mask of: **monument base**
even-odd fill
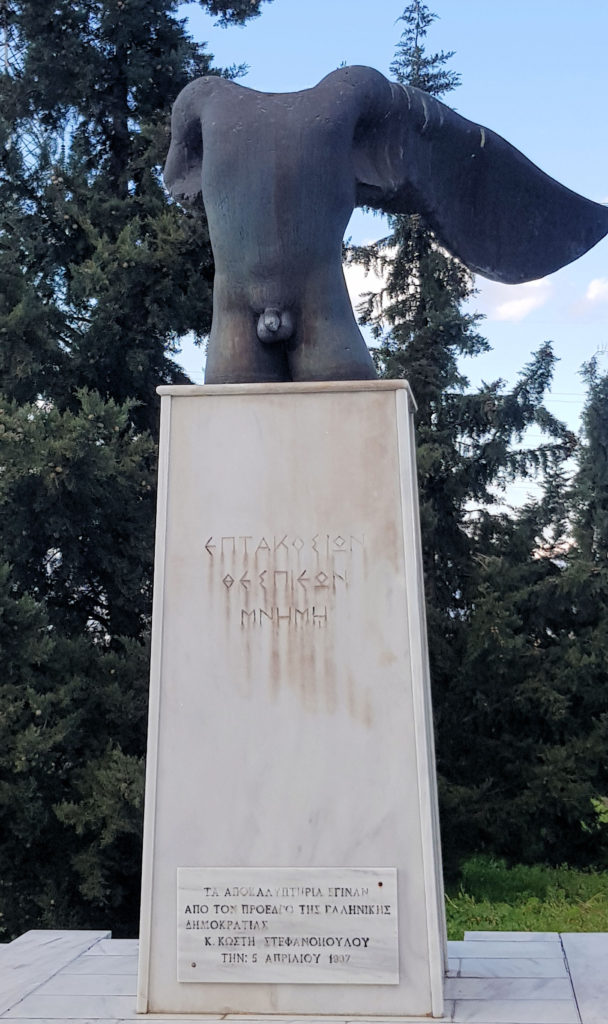
[[[138,1011],[155,1013],[409,1017],[443,1014],[445,935],[417,503],[411,394],[404,381],[162,388],[161,444],[138,997]]]

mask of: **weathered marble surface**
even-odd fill
[[[439,1013],[443,971],[443,913],[411,420],[411,399],[404,381],[333,384],[211,386],[163,389],[162,443],[144,865],[140,1007],[156,1012],[354,1014]],[[345,868],[397,868],[400,984],[353,984],[283,983],[178,983],[176,961],[176,869],[200,867]]]

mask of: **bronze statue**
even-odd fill
[[[517,283],[541,277],[578,258],[608,232],[608,208],[583,198],[553,180],[496,133],[467,120],[425,92],[390,82],[372,68],[352,67],[335,70],[313,88],[293,93],[261,93],[216,76],[197,79],[182,90],[173,107],[171,144],[165,169],[165,183],[176,200],[194,199],[202,190],[215,262],[213,322],[208,350],[205,383],[364,379],[376,376],[372,361],[354,317],[342,272],[340,243],[354,206],[369,206],[392,213],[422,213],[441,243],[475,272],[500,282]]]

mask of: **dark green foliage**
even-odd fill
[[[119,402],[132,401],[131,414],[140,427],[156,431],[157,412],[151,398],[158,383],[186,380],[171,357],[179,338],[190,330],[201,339],[210,325],[212,266],[204,217],[189,216],[167,201],[158,172],[168,144],[168,118],[172,100],[191,77],[209,71],[209,56],[186,36],[171,3],[118,0],[81,4],[22,1],[11,5],[13,27],[23,45],[0,85],[10,102],[3,133],[10,143],[0,187],[6,217],[0,277],[8,279],[0,333],[7,335],[0,367],[5,394],[23,400],[40,394],[63,407],[72,405],[74,388],[87,387]],[[24,280],[15,274],[19,266],[27,271]]]
[[[452,765],[454,784],[445,788],[446,814],[452,829],[466,838],[470,849],[494,851],[516,860],[605,865],[608,852],[608,832],[597,817],[596,802],[608,789],[604,752],[608,738],[606,683],[608,580],[592,573],[572,554],[565,558],[559,546],[542,550],[537,509],[495,522],[492,539],[479,563],[479,580],[475,604],[468,618],[467,642],[461,667],[445,700],[446,711],[459,726],[444,736],[446,761]]]
[[[485,554],[478,558],[479,578],[476,598],[468,619],[467,645],[461,669],[446,699],[453,718],[458,715],[460,728],[445,737],[448,761],[454,763],[456,785],[446,787],[447,816],[456,832],[467,835],[470,848],[492,850],[516,860],[604,866],[608,865],[608,773],[605,756],[608,737],[608,580],[606,523],[608,511],[608,480],[606,453],[606,425],[608,421],[608,380],[593,363],[584,370],[589,390],[583,421],[584,433],[578,452],[579,468],[569,489],[562,475],[549,476],[543,499],[522,509],[517,516],[489,519],[476,531],[476,541]]]
[[[583,418],[583,429],[586,442],[581,453],[574,494],[574,531],[577,544],[582,556],[594,564],[598,570],[608,568],[608,375],[599,373],[597,360],[593,360],[583,368],[583,376],[588,388],[588,397]]]
[[[4,405],[0,410],[0,434],[5,471],[0,477],[0,532],[3,554],[14,566],[2,576],[3,597],[0,635],[2,728],[1,740],[0,869],[3,923],[10,935],[27,927],[111,924],[117,932],[134,931],[138,893],[141,798],[147,688],[147,651],[154,502],[155,444],[150,436],[137,434],[129,422],[129,411],[88,392],[78,395],[79,410],[59,412],[55,407]],[[91,806],[91,779],[100,779],[93,816]],[[102,827],[104,817],[113,821],[110,832]]]
[[[150,598],[150,568],[154,515],[155,444],[149,435],[137,433],[129,421],[130,407],[102,401],[97,393],[76,392],[77,412],[49,407],[7,405],[0,408],[0,432],[5,470],[0,477],[0,532],[4,557],[13,565],[13,578],[23,593],[31,593],[46,606],[52,625],[77,635],[86,632],[105,641],[118,633],[139,637],[148,625]]]
[[[585,370],[590,390],[584,417],[584,440],[578,451],[579,470],[569,488],[562,473],[549,474],[542,499],[521,509],[517,515],[481,519],[472,533],[477,547],[477,591],[467,619],[467,634],[461,667],[444,699],[444,712],[460,725],[444,735],[444,758],[452,767],[453,779],[444,781],[444,810],[451,834],[470,849],[491,851],[524,862],[547,861],[606,867],[608,863],[608,773],[605,756],[608,737],[608,577],[604,525],[608,508],[608,481],[605,444],[608,403],[607,381],[593,364]]]
[[[3,0],[0,11],[0,437],[0,937],[10,937],[30,927],[112,927],[115,934],[137,934],[156,470],[157,384],[187,381],[174,359],[179,339],[190,331],[200,342],[210,327],[213,267],[205,219],[200,210],[188,216],[167,199],[159,174],[168,146],[170,104],[191,78],[210,71],[210,55],[188,37],[173,0]],[[262,2],[210,0],[200,5],[225,22],[241,23],[258,13]]]

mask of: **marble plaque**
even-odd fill
[[[179,868],[178,873],[178,981],[183,982],[338,984],[399,984],[396,869]]]

